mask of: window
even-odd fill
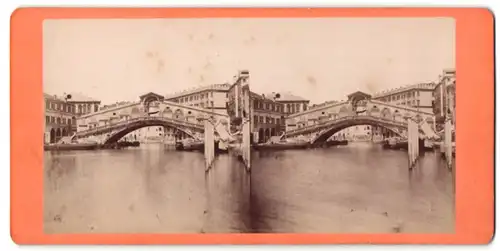
[[[276,120],[276,124],[280,125],[278,124],[280,124],[280,119],[278,117]]]
[[[58,117],[57,120],[57,124],[61,124],[61,118]]]
[[[210,92],[210,97],[213,97],[213,92]]]
[[[50,117],[50,119],[51,123],[55,123],[55,117]]]
[[[49,101],[45,101],[45,109],[49,109],[50,107],[50,102]]]
[[[99,107],[98,107],[97,103],[94,107],[94,112],[97,112]]]
[[[264,123],[264,119],[263,116],[259,116],[259,119],[260,123]]]
[[[46,123],[50,123],[50,117],[49,116],[45,116],[46,120]]]
[[[296,104],[296,111],[299,112],[300,110],[300,104]]]
[[[214,102],[212,101],[210,101],[211,105],[211,107],[214,107]]]
[[[260,121],[258,121],[258,116],[254,115],[254,118],[253,119],[255,124],[256,124]]]
[[[306,111],[307,110],[307,106],[305,102],[303,105],[303,111]]]

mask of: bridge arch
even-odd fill
[[[184,112],[180,109],[176,109],[173,115],[173,118],[176,119],[180,120],[184,120]]]
[[[184,133],[192,138],[196,138],[195,134],[188,130],[183,128],[172,122],[159,119],[150,119],[146,120],[140,120],[129,123],[127,126],[113,133],[105,140],[104,144],[110,144],[115,143],[128,134],[136,130],[146,127],[160,126],[173,128]]]
[[[402,119],[402,114],[398,111],[400,110],[395,110],[393,114],[393,119],[396,121],[401,121],[399,122],[403,121]]]
[[[56,141],[56,133],[54,128],[53,127],[50,131],[50,143],[55,143]]]
[[[381,117],[385,119],[393,119],[391,112],[389,108],[385,107],[386,108],[382,109],[381,113]]]
[[[160,115],[164,117],[172,117],[173,113],[172,109],[171,108],[167,106],[168,107],[164,107],[166,108],[162,110]]]
[[[133,107],[131,110],[131,117],[139,117],[140,115],[140,111],[138,107]]]
[[[341,108],[340,108],[338,113],[338,117],[344,117],[349,115],[349,113],[348,115],[349,111],[347,107],[348,106],[343,105],[345,106],[341,106]]]
[[[373,116],[379,116],[380,114],[380,109],[375,105],[369,110],[369,114]]]
[[[389,122],[386,123],[373,117],[369,116],[358,116],[352,119],[341,120],[335,123],[318,133],[311,143],[314,145],[318,145],[323,143],[336,133],[344,129],[354,126],[367,125],[384,128],[395,133],[395,134],[399,136],[404,137],[404,136],[398,128],[402,128],[402,126],[396,126]]]

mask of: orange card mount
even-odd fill
[[[249,9],[227,8],[222,9],[170,8],[19,8],[12,14],[11,23],[11,236],[17,244],[338,244],[361,243],[392,244],[486,244],[491,240],[494,232],[494,44],[493,14],[487,9],[475,8],[258,8]],[[41,139],[44,122],[55,123],[44,111],[42,98],[46,84],[43,80],[43,21],[55,19],[100,19],[225,18],[384,18],[453,18],[455,22],[456,48],[455,61],[457,85],[456,92],[456,138],[455,183],[454,232],[442,233],[438,230],[421,232],[389,231],[384,233],[374,230],[367,234],[362,227],[351,233],[300,233],[308,230],[292,231],[291,225],[282,225],[284,230],[252,231],[245,233],[212,233],[208,230],[186,231],[183,227],[198,224],[196,219],[179,219],[183,216],[171,217],[146,209],[146,205],[167,198],[163,197],[148,201],[142,200],[129,206],[103,206],[80,205],[80,213],[73,213],[73,219],[63,218],[64,211],[77,210],[67,205],[56,210],[47,205],[57,202],[53,195],[44,195],[44,190],[53,189],[62,197],[64,187],[82,187],[81,181],[58,181],[57,188],[49,188],[44,182],[47,176],[70,172],[70,168],[61,168],[80,161],[70,154],[44,152]],[[113,224],[109,222],[92,223],[93,219],[83,219],[84,211],[107,215],[124,216],[126,210],[142,215],[136,222],[149,222],[148,215],[154,215],[156,225],[164,217],[170,217],[169,226],[180,224],[178,231],[157,228],[142,231],[131,223],[122,226],[122,231],[97,231]],[[86,168],[74,167],[73,175],[83,175],[95,185],[108,183],[109,187],[101,188],[99,194],[113,193],[117,182],[106,181],[95,173],[89,176],[92,168]],[[260,160],[252,160],[252,189],[270,187],[264,182],[257,185],[254,177],[265,170],[259,168]],[[58,154],[64,155],[52,166],[53,170],[44,170],[44,159]],[[75,194],[73,200],[85,201],[98,193],[87,189],[80,194]],[[69,131],[60,131],[53,135],[44,135],[45,141],[53,142],[52,137],[70,136]],[[297,221],[290,210],[277,216],[281,220]],[[142,186],[151,188],[156,184],[149,179],[162,173],[152,173]],[[122,197],[134,197],[138,191],[123,188]],[[360,211],[352,206],[350,217],[337,219],[347,222]],[[193,203],[190,193],[179,199],[178,203]],[[260,203],[260,210],[269,210],[253,194],[253,205]],[[55,224],[66,221],[65,229],[53,231]],[[175,183],[176,179],[169,179],[180,189],[184,189],[188,184]],[[161,105],[170,104],[161,97],[153,95]],[[299,192],[275,198],[293,199]],[[74,117],[79,130],[84,117]],[[134,172],[124,168],[122,175],[135,176]],[[276,184],[267,193],[285,189]],[[71,126],[70,119],[62,119],[60,123]],[[253,137],[266,138],[265,130],[261,136],[256,133]],[[266,172],[279,169],[267,165]],[[66,99],[54,97],[59,102],[70,102]],[[250,84],[250,88],[257,88],[256,80]],[[407,198],[418,200],[418,195],[414,194]],[[441,202],[435,200],[429,211]],[[122,161],[124,166],[137,160]],[[392,212],[381,212],[383,218]],[[147,56],[154,59],[155,53],[151,52]],[[423,177],[429,173],[423,173],[413,175]],[[176,197],[173,193],[166,196],[170,199]],[[75,226],[85,225],[85,231]],[[309,222],[319,224],[312,217]],[[186,208],[186,215],[190,210],[195,206]],[[57,222],[49,226],[46,221]],[[68,201],[72,195],[65,194]],[[188,157],[192,160],[203,157]],[[281,97],[275,96],[273,103]],[[68,108],[67,113],[76,112]],[[84,163],[95,163],[89,159]],[[374,220],[383,219],[375,215]],[[314,176],[315,182],[319,182],[318,177]],[[129,188],[139,184],[131,183]],[[208,213],[201,210],[202,215]]]

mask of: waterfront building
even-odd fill
[[[166,95],[165,98],[166,101],[174,102],[189,106],[201,107],[201,108],[213,110],[215,112],[222,113],[226,113],[226,106],[228,95],[228,91],[231,85],[227,83],[221,84],[210,85],[194,88],[189,89],[179,92],[171,94]]]
[[[369,125],[358,125],[356,126],[352,126],[344,129],[334,134],[331,138],[331,139],[338,140],[359,141],[370,141],[375,137],[379,136],[379,132]]]
[[[263,94],[259,94],[251,92],[250,96],[251,104],[251,112],[252,120],[253,124],[251,125],[252,131],[254,135],[254,142],[265,142],[273,136],[277,136],[285,131],[285,104],[277,102],[276,101]]]
[[[434,83],[420,83],[418,84],[410,85],[406,86],[382,91],[374,94],[372,97],[373,100],[377,100],[391,104],[403,106],[408,106],[416,108],[423,112],[433,113],[433,101],[434,99],[433,94],[436,84]]]
[[[265,95],[267,99],[271,99],[276,102],[279,103],[283,104],[283,109],[284,107],[283,113],[287,115],[305,111],[307,110],[309,105],[310,101],[304,98],[295,95],[289,92],[285,92],[281,93],[272,92],[271,94],[267,94]]]
[[[74,108],[72,113],[76,116],[79,116],[99,111],[101,103],[101,101],[88,97],[80,93],[68,93],[64,95],[67,103]]]
[[[99,108],[100,101],[95,100],[78,93],[70,93],[60,96],[44,93],[44,109],[45,113],[44,128],[44,143],[55,143],[63,137],[71,135],[77,131],[76,118],[81,115],[89,113],[93,111],[97,111]]]

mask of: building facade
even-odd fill
[[[419,84],[411,85],[403,87],[383,91],[375,94],[372,98],[373,100],[377,100],[395,105],[408,106],[416,108],[424,112],[433,113],[433,103],[434,97],[433,93],[436,86],[436,83],[421,83]]]
[[[228,95],[228,91],[231,85],[226,83],[227,84],[222,84],[212,85],[189,89],[184,91],[168,95],[164,98],[167,101],[179,103],[184,105],[193,106],[213,110],[214,112],[225,113],[226,111],[226,106]]]
[[[455,94],[456,84],[456,73],[455,69],[445,69],[439,79],[439,83],[438,83],[433,91],[434,102],[433,103],[433,112],[436,117],[436,130],[439,131],[443,130],[443,125],[447,116],[452,119],[452,123],[455,124],[455,116],[456,98]]]
[[[344,129],[334,134],[331,138],[333,140],[338,140],[359,141],[370,141],[375,139],[379,139],[381,131],[377,130],[377,128],[375,128],[369,125],[360,125],[356,126],[352,126]]]
[[[65,94],[62,96],[52,95],[44,93],[44,109],[45,113],[44,132],[44,144],[55,143],[63,137],[71,135],[77,131],[77,127],[76,118],[79,116],[90,113],[99,109],[100,101],[94,100],[79,94]]]
[[[286,104],[280,103],[272,99],[265,95],[260,95],[251,91],[250,97],[251,103],[251,108],[252,124],[251,126],[253,134],[254,142],[262,143],[268,141],[271,137],[281,135],[285,130],[285,119],[286,113],[284,112]]]
[[[282,93],[271,92],[273,93],[265,95],[268,99],[274,100],[275,102],[283,104],[283,113],[287,115],[305,111],[307,110],[309,105],[310,101],[301,97],[300,97],[288,92]]]

